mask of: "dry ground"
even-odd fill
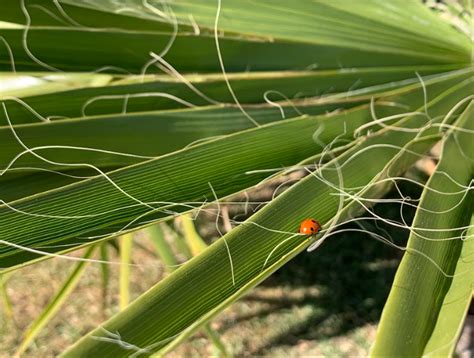
[[[376,326],[402,253],[365,235],[358,233],[345,233],[328,239],[317,251],[300,255],[231,307],[213,321],[212,325],[233,355],[240,357],[253,356],[312,356],[335,357],[366,356],[375,337]],[[118,311],[118,266],[110,264],[110,281],[105,299],[100,264],[89,264],[78,286],[61,310],[43,330],[24,356],[38,358],[55,356],[80,337]],[[11,357],[20,341],[22,333],[32,320],[36,318],[76,264],[59,258],[17,270],[7,281],[7,291],[13,305],[13,321],[6,314],[3,306],[0,310],[0,357]],[[165,273],[164,268],[157,259],[150,241],[142,235],[137,235],[133,251],[133,261],[145,266],[132,268],[130,292],[133,299],[157,282]],[[173,352],[170,357],[196,357],[216,355],[216,350],[205,334],[199,332]],[[217,236],[209,218],[204,217],[201,221],[201,234],[210,241]],[[406,239],[406,233],[394,228],[371,228],[402,240]],[[382,209],[384,217],[397,220],[398,208],[389,206]],[[117,260],[117,253],[111,245],[110,250],[110,260]],[[416,191],[409,194],[415,198],[420,193]]]

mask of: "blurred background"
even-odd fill
[[[376,327],[403,252],[377,240],[365,233],[348,231],[334,236],[314,252],[299,255],[213,321],[210,326],[218,336],[214,342],[204,330],[196,334],[172,353],[169,357],[196,356],[284,356],[312,356],[343,357],[367,355],[375,337]],[[43,357],[56,355],[107,318],[119,311],[119,266],[111,264],[105,274],[103,264],[92,263],[87,266],[77,286],[60,311],[45,327],[25,355]],[[0,327],[1,357],[10,357],[15,351],[22,338],[22,333],[38,315],[74,269],[76,263],[61,259],[53,259],[16,271],[8,277],[6,290],[8,301],[3,300]],[[131,301],[168,274],[169,267],[164,266],[149,231],[143,230],[134,233],[132,263],[141,265],[130,269],[129,288]],[[160,226],[165,238],[179,262],[184,262],[190,253],[187,249],[181,223],[179,219]],[[212,212],[201,212],[193,223],[207,245],[220,238]],[[361,223],[364,227],[401,245],[408,239],[408,233],[404,230],[372,221]],[[228,200],[242,201],[242,205],[221,205],[229,218],[241,220],[258,209],[259,205],[247,205],[245,196],[241,195]],[[377,204],[373,210],[385,218],[400,221],[400,204]],[[274,189],[286,179],[279,179],[278,183],[271,183],[257,191],[250,192],[249,199],[254,202],[270,199]],[[398,185],[403,193],[416,200],[421,194],[420,186],[401,181]],[[119,261],[120,246],[116,240],[104,245],[110,261]],[[407,175],[423,180],[426,176],[424,172],[434,165],[428,161],[418,162],[423,171],[413,167]],[[459,345],[460,356],[473,341],[467,323],[465,334]],[[411,222],[415,211],[408,207],[403,210],[404,219]],[[218,230],[225,233],[227,223],[220,219]],[[398,193],[394,190],[386,197],[398,197]],[[344,229],[361,228],[355,225],[346,225]]]

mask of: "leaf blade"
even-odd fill
[[[445,140],[443,154],[435,172],[428,182],[420,203],[425,210],[418,210],[413,225],[417,230],[411,232],[406,253],[397,272],[392,289],[383,312],[380,325],[372,352],[375,357],[394,354],[415,355],[447,354],[454,349],[456,337],[467,305],[471,300],[474,267],[472,261],[463,263],[461,255],[473,255],[473,240],[463,241],[451,238],[463,233],[458,227],[469,227],[473,211],[471,193],[459,193],[459,185],[469,185],[473,176],[472,159],[463,156],[463,152],[472,154],[474,150],[470,134],[454,130]],[[474,105],[471,103],[456,124],[462,129],[473,130],[472,117]],[[457,301],[465,303],[457,306],[452,304]]]

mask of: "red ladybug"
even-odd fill
[[[302,221],[300,225],[299,232],[300,234],[309,235],[313,235],[317,234],[320,230],[321,226],[319,222],[313,219],[309,218]]]

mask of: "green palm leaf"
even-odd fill
[[[471,103],[444,141],[444,147],[441,159],[424,192],[416,215],[405,255],[399,268],[389,297],[385,307],[372,354],[376,356],[406,355],[415,356],[447,356],[452,355],[463,320],[472,297],[474,262],[473,258],[474,248],[472,233],[473,194],[470,188],[473,176],[473,158],[474,148],[472,139],[474,102]]]
[[[110,332],[119,332],[123,341],[150,352],[166,353],[203,324],[309,245],[308,237],[290,233],[295,231],[299,221],[308,216],[315,216],[327,228],[338,211],[343,213],[341,218],[350,217],[359,209],[359,202],[342,203],[344,207],[342,212],[340,199],[333,194],[338,194],[337,185],[347,188],[365,188],[368,184],[396,175],[408,167],[425,151],[438,139],[437,131],[432,128],[426,131],[426,139],[415,141],[416,133],[383,130],[377,135],[366,139],[363,143],[325,165],[316,177],[312,175],[301,181],[221,239],[203,253],[176,271],[134,302],[128,309],[85,337],[64,354],[68,356],[109,355],[127,355],[120,342],[105,342],[101,337],[107,338]],[[390,185],[374,185],[357,193],[363,198],[368,199],[382,195]],[[398,125],[415,128],[424,122],[423,118],[407,118]],[[405,147],[410,151],[402,150],[397,146]],[[144,336],[143,329],[150,333]],[[229,262],[224,267],[223,262]]]
[[[395,178],[404,173],[441,138],[444,144],[443,155],[421,198],[411,235],[384,312],[372,355],[452,355],[472,292],[472,239],[472,121],[473,97],[472,38],[459,31],[468,27],[465,13],[450,3],[444,11],[458,12],[446,21],[418,0],[362,0],[348,6],[347,1],[219,0],[176,1],[106,0],[3,0],[0,20],[0,102],[0,265],[3,274],[32,263],[104,241],[197,209],[210,211],[223,200],[295,168],[305,168],[308,175],[253,215],[166,277],[128,306],[129,269],[123,265],[121,291],[123,310],[69,348],[64,356],[131,356],[168,353],[222,311],[303,250],[323,243],[345,223],[364,213],[389,190]],[[177,261],[162,233],[149,227],[160,257],[169,264]],[[316,238],[296,234],[299,221],[312,216],[324,225]],[[130,240],[122,251],[123,264],[132,261]],[[215,332],[207,330],[217,347],[222,345]],[[445,240],[456,234],[466,240]],[[104,282],[108,281],[109,271],[104,269]]]

